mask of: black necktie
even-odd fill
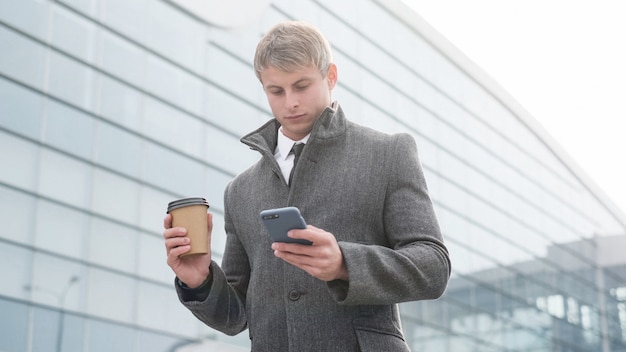
[[[294,155],[293,167],[292,167],[289,178],[289,184],[291,184],[291,182],[296,165],[296,164],[303,149],[305,145],[304,143],[294,143],[290,152],[292,152]]]

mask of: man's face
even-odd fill
[[[322,76],[317,68],[308,65],[305,69],[292,72],[285,72],[272,67],[265,68],[260,75],[263,87],[273,114],[282,126],[284,135],[293,140],[299,140],[306,136],[312,129],[315,122],[325,108],[331,104],[331,90],[335,87],[337,76],[336,66],[331,63],[326,78]]]

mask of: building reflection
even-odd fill
[[[546,257],[457,276],[453,278],[443,299],[425,304],[407,304],[408,308],[403,310],[407,320],[417,322],[418,326],[436,323],[429,334],[416,327],[413,338],[415,350],[469,351],[626,351],[626,256],[622,253],[626,245],[626,236],[619,236],[597,237],[587,240],[550,246]],[[558,263],[558,267],[546,265],[546,261]],[[589,249],[594,253],[583,253]]]

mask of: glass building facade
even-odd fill
[[[321,28],[332,44],[340,78],[334,94],[351,120],[387,132],[408,132],[416,138],[428,184],[452,258],[453,272],[447,293],[439,300],[401,304],[404,331],[413,350],[425,352],[554,351],[626,351],[626,218],[526,112],[504,91],[399,0],[269,0],[257,17],[234,28],[219,26],[175,0],[0,0],[0,224],[0,351],[181,351],[195,348],[213,351],[250,350],[246,332],[230,338],[199,323],[178,301],[173,286],[173,274],[166,265],[161,223],[168,201],[186,196],[204,196],[209,200],[214,217],[213,255],[219,260],[224,243],[222,191],[231,178],[259,158],[238,140],[272,116],[251,64],[257,41],[272,24],[285,19],[306,19]]]

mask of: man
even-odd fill
[[[232,180],[225,191],[224,199],[227,242],[221,267],[207,255],[179,258],[190,249],[183,228],[171,228],[171,217],[167,215],[164,221],[168,264],[177,275],[175,285],[181,301],[200,321],[227,334],[234,335],[248,328],[253,351],[408,351],[402,332],[396,303],[437,298],[444,292],[450,275],[450,261],[427,190],[414,140],[408,134],[388,135],[348,122],[339,104],[332,102],[331,93],[337,82],[337,68],[332,61],[329,43],[316,28],[307,23],[293,21],[279,24],[270,30],[257,46],[254,66],[275,118],[240,140],[263,155],[258,162]],[[298,207],[308,224],[307,229],[290,231],[290,237],[312,241],[312,245],[272,243],[258,216],[261,210],[287,206]],[[295,143],[305,143],[289,182],[294,156],[290,151]],[[209,213],[207,226],[212,229],[212,219]]]

